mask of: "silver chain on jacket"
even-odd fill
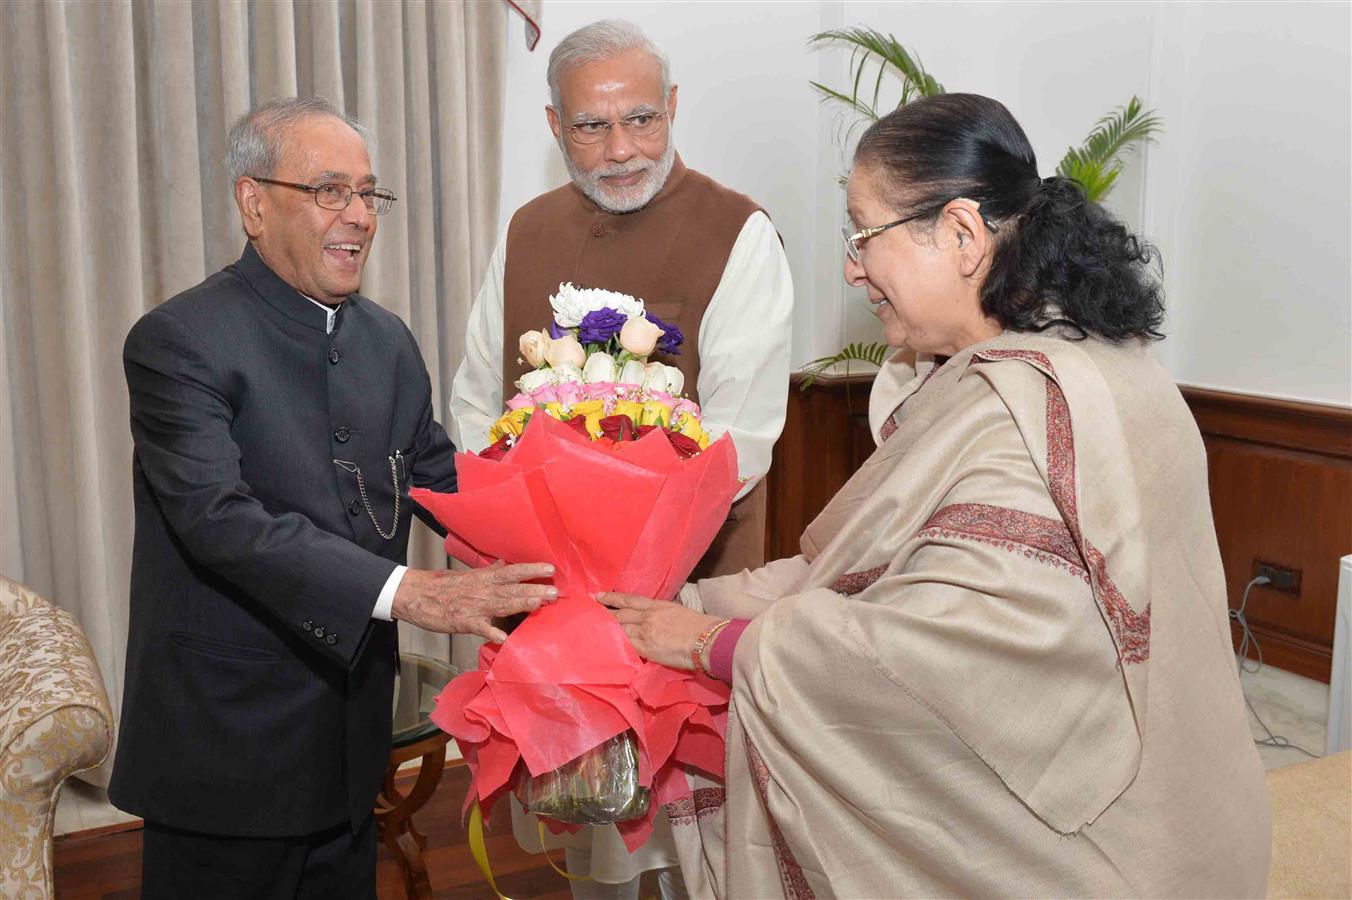
[[[360,496],[364,507],[379,536],[386,541],[392,540],[397,533],[399,520],[401,495],[399,484],[399,467],[402,462],[402,453],[397,451],[389,459],[394,495],[394,517],[389,534],[382,528],[373,511],[368,495],[360,467],[349,461],[334,459],[333,462],[340,467],[355,474]]]

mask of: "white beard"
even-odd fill
[[[674,163],[675,152],[674,139],[669,135],[666,148],[657,160],[631,160],[624,164],[602,165],[591,171],[582,170],[575,165],[561,138],[559,142],[565,165],[573,181],[586,196],[599,207],[611,213],[620,214],[637,211],[647,205],[666,183]],[[603,178],[607,176],[630,174],[639,171],[649,173],[642,181],[631,186],[617,189],[606,187]]]

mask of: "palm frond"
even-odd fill
[[[799,384],[800,390],[807,390],[826,370],[839,363],[845,363],[847,367],[850,362],[862,362],[881,367],[893,350],[886,343],[874,342],[853,342],[834,355],[816,359],[805,365],[802,370],[803,377]]]
[[[850,63],[852,83],[851,93],[847,95],[814,82],[813,86],[823,94],[823,100],[833,100],[844,103],[871,120],[879,118],[878,107],[885,73],[892,70],[902,81],[902,92],[899,107],[918,97],[927,97],[944,93],[944,87],[925,70],[918,57],[907,51],[893,36],[870,28],[855,27],[822,32],[809,37],[809,45],[845,45],[852,48]],[[876,63],[878,70],[874,79],[871,99],[860,95],[864,76],[871,63]]]
[[[1128,104],[1100,118],[1094,129],[1079,148],[1070,148],[1057,167],[1057,173],[1080,183],[1091,201],[1098,201],[1108,193],[1123,165],[1122,154],[1134,149],[1133,145],[1150,142],[1162,129],[1161,121],[1153,110],[1143,112],[1140,100],[1134,95]]]
[[[810,81],[811,86],[823,95],[824,100],[834,100],[847,106],[870,121],[877,121],[878,115],[874,109],[858,99],[857,95],[847,95],[814,81]]]

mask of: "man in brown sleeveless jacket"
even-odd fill
[[[770,466],[772,448],[782,430],[787,398],[792,291],[788,262],[770,220],[754,201],[685,166],[676,152],[672,132],[678,103],[666,56],[630,23],[611,19],[583,27],[564,38],[550,56],[548,75],[552,102],[545,112],[573,181],[526,204],[516,212],[496,249],[469,318],[465,357],[455,377],[450,404],[454,440],[463,450],[478,451],[487,445],[487,431],[528,366],[519,358],[518,339],[524,331],[549,328],[552,312],[548,299],[564,281],[640,297],[653,315],[680,328],[685,338],[678,355],[658,358],[684,372],[686,393],[702,406],[706,431],[731,434],[738,452],[740,475],[748,481],[727,523],[692,578],[737,572],[764,563],[765,492],[760,480]],[[634,855],[625,854],[612,828],[595,830],[589,870],[596,881],[574,892],[593,892],[611,884],[618,890],[597,896],[628,896],[630,878],[635,897],[639,871],[677,864],[664,815],[651,842]],[[587,866],[587,855],[575,846],[569,851],[570,864]],[[664,894],[675,894],[670,874],[664,872]]]

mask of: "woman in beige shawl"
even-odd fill
[[[1269,858],[1269,807],[1260,763],[1248,731],[1230,640],[1202,443],[1178,390],[1147,352],[1164,316],[1159,288],[1146,269],[1151,253],[1066,178],[1040,179],[1028,138],[1003,106],[984,97],[949,94],[912,103],[880,120],[861,138],[848,188],[847,281],[866,288],[891,345],[919,354],[914,369],[900,352],[877,377],[870,414],[878,449],[802,535],[800,556],[682,589],[682,606],[619,594],[604,597],[642,655],[673,666],[701,666],[732,684],[724,785],[695,777],[693,801],[669,810],[691,895],[724,897],[1069,896],[1260,896],[1264,891]]]

